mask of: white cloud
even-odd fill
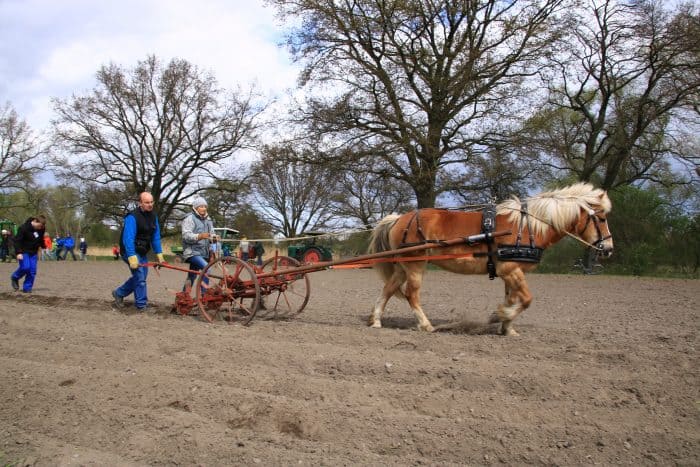
[[[181,0],[130,0],[97,2],[86,0],[2,0],[0,4],[0,102],[10,101],[22,116],[38,131],[47,125],[52,112],[50,101],[52,97],[65,98],[88,91],[95,86],[95,74],[100,66],[113,62],[128,68],[152,54],[167,62],[174,57],[185,59],[202,69],[212,73],[222,87],[230,89],[255,83],[260,91],[271,96],[279,96],[295,85],[297,71],[291,64],[286,51],[277,47],[282,31],[275,21],[273,11],[262,6],[262,0],[201,0],[196,2]]]

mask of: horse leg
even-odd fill
[[[515,268],[505,274],[501,275],[506,287],[507,294],[505,302],[499,308],[496,314],[498,319],[501,323],[501,333],[506,336],[517,336],[518,334],[515,330],[512,324],[513,320],[523,311],[528,308],[532,300],[532,296],[526,283],[523,271],[519,268]]]
[[[496,323],[498,323],[502,320],[500,320],[497,312],[493,312],[490,317],[488,322],[491,324]],[[507,301],[510,293],[509,287],[508,286],[506,282],[505,286],[505,290],[504,301]]]
[[[424,265],[420,266],[416,265],[411,267],[407,274],[407,282],[405,295],[411,308],[415,315],[418,322],[418,329],[429,332],[433,332],[434,328],[426,316],[420,304],[420,286],[421,288]],[[421,267],[418,270],[416,266]]]
[[[387,304],[393,295],[400,293],[399,289],[405,280],[405,275],[401,268],[395,268],[394,272],[384,285],[382,292],[375,302],[373,310],[368,319],[368,325],[374,328],[381,328],[381,318]]]

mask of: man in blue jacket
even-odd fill
[[[69,232],[63,240],[62,247],[64,251],[63,253],[62,260],[66,260],[69,252],[73,260],[77,262],[76,256],[74,252],[75,244],[75,240]]]
[[[138,207],[126,215],[120,238],[120,255],[130,268],[131,276],[126,282],[112,292],[116,307],[124,308],[124,298],[133,292],[135,299],[135,306],[140,311],[148,311],[147,283],[148,268],[140,265],[148,262],[147,255],[152,248],[157,257],[159,263],[164,263],[160,235],[160,230],[157,216],[154,210],[154,199],[150,192],[144,192],[140,194]]]

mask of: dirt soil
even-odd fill
[[[590,276],[528,275],[535,302],[516,322],[520,337],[504,338],[487,324],[468,331],[429,333],[416,331],[413,315],[405,304],[392,300],[381,329],[369,329],[364,322],[381,286],[372,270],[336,270],[311,273],[311,300],[304,313],[288,321],[254,320],[250,326],[211,324],[169,313],[174,291],[181,286],[185,274],[171,270],[149,275],[149,300],[158,307],[154,315],[112,310],[110,292],[129,275],[123,262],[42,262],[33,294],[13,293],[8,278],[15,264],[0,264],[0,352],[0,465],[320,465],[432,465],[547,464],[700,465],[700,368],[697,361],[700,281]],[[426,315],[437,325],[473,320],[485,322],[503,296],[502,283],[483,276],[461,276],[444,272],[428,273],[422,295]]]

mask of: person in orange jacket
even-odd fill
[[[43,239],[43,246],[41,256],[41,260],[51,260],[52,256],[53,242],[50,235],[47,233],[45,233]]]

